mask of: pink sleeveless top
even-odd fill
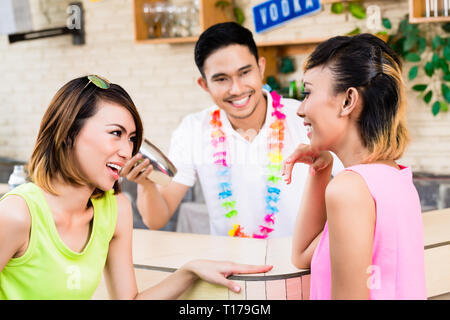
[[[382,164],[363,164],[346,168],[346,170],[358,173],[365,181],[376,205],[376,219],[373,243],[373,252],[372,265],[367,268],[367,285],[370,290],[370,299],[426,299],[424,253],[423,227],[420,202],[417,191],[412,181],[412,173],[409,167],[400,166],[401,170]],[[311,276],[310,299],[331,299],[331,275],[328,224],[326,222],[320,241],[316,248],[311,261]]]

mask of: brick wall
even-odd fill
[[[82,46],[73,46],[68,36],[9,44],[6,36],[0,34],[0,152],[0,156],[21,160],[27,160],[32,150],[41,118],[50,100],[61,85],[73,78],[92,73],[102,75],[115,83],[121,84],[132,96],[144,120],[145,135],[167,152],[171,133],[184,115],[210,106],[212,100],[195,84],[198,74],[193,59],[194,44],[170,45],[135,44],[133,37],[133,12],[131,0],[105,0],[97,2],[82,0],[85,10],[86,44]],[[408,91],[410,106],[408,113],[408,125],[411,132],[412,142],[401,162],[406,165],[412,166],[414,170],[440,174],[450,174],[450,147],[449,114],[441,114],[434,118],[429,110],[413,91]],[[256,40],[290,40],[302,37],[324,37],[350,32],[357,24],[364,30],[364,23],[346,15],[331,15],[329,5],[325,5],[325,10],[317,15],[296,20],[272,31],[256,36]],[[65,10],[68,0],[51,0],[41,1],[46,5],[40,9],[38,0],[31,0],[35,29],[64,25],[66,17]],[[408,9],[408,0],[393,1],[366,1],[366,4],[380,4],[383,16],[390,18],[395,28]],[[242,6],[247,16],[246,26],[252,29],[251,8],[261,0],[240,0],[236,3]],[[289,77],[301,77],[300,70]],[[299,56],[295,58],[299,65],[304,57]],[[47,12],[50,22],[42,12]],[[405,71],[410,70],[406,64]]]

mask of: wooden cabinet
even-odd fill
[[[278,67],[278,58],[282,57],[291,56],[302,54],[307,54],[312,53],[316,46],[321,42],[326,40],[328,38],[308,38],[306,39],[301,39],[293,41],[275,41],[271,42],[257,43],[258,47],[258,55],[266,58],[266,64],[264,82],[267,82],[267,77],[271,76],[275,76],[279,74]]]
[[[160,0],[133,0],[134,12],[134,25],[135,41],[138,43],[147,43],[151,44],[166,43],[172,44],[181,43],[195,43],[199,36],[179,37],[165,38],[161,37],[149,39],[148,34],[148,27],[144,19],[143,8],[144,3],[165,2]],[[227,13],[215,6],[216,0],[199,0],[199,17],[200,31],[202,32],[212,25],[222,22],[230,21],[231,11]],[[302,39],[298,41],[282,42],[271,42],[259,43],[257,45],[265,48],[273,46],[284,46],[282,47],[292,46],[296,47],[318,43],[318,39]],[[321,0],[322,4],[325,4],[335,2],[339,2],[342,0]],[[247,19],[251,19],[251,17],[247,17]]]
[[[260,56],[266,57],[266,76],[274,75],[278,74],[277,67],[277,58],[280,57],[299,54],[307,54],[313,51],[317,44],[328,38],[307,38],[290,41],[273,41],[257,42],[259,52]],[[144,19],[143,12],[143,4],[153,2],[161,2],[161,0],[133,0],[134,12],[134,23],[135,39],[136,43],[149,44],[159,44],[196,43],[198,36],[163,38],[161,37],[148,39],[148,27]],[[222,22],[229,21],[232,15],[230,11],[226,13],[220,8],[215,6],[216,0],[199,0],[199,16],[200,32],[202,32],[212,25]],[[321,4],[329,4],[335,2],[342,2],[342,0],[321,0]],[[251,16],[246,18],[250,20]]]
[[[412,23],[442,22],[450,22],[450,0],[409,0],[409,22]],[[437,6],[437,10],[433,7]],[[428,10],[428,15],[426,14]],[[435,11],[437,12],[435,16]]]
[[[275,75],[278,73],[277,68],[277,57],[312,52],[317,44],[327,39],[325,38],[309,38],[307,39],[301,39],[293,41],[284,41],[262,42],[257,43],[260,55],[266,57],[266,76]],[[133,0],[134,12],[134,25],[135,39],[136,43],[145,44],[160,44],[195,43],[199,36],[165,38],[161,37],[148,39],[148,27],[144,19],[143,10],[144,3],[157,2],[162,0]],[[221,9],[215,6],[216,0],[200,0],[199,16],[200,30],[202,32],[212,25],[230,20],[231,12],[226,13]],[[323,0],[322,3],[328,3],[335,2],[338,0]],[[252,17],[246,17],[249,19]]]
[[[144,3],[165,2],[160,0],[133,0],[134,12],[134,23],[135,41],[138,43],[147,43],[151,44],[166,43],[194,43],[198,38],[198,36],[181,37],[163,38],[161,37],[149,39],[148,27],[144,19],[143,8]],[[199,16],[200,32],[205,30],[213,24],[228,21],[227,15],[225,13],[222,9],[215,7],[215,0],[199,0]],[[158,36],[158,29],[156,33]]]

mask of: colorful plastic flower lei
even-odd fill
[[[265,200],[266,204],[263,222],[258,228],[259,232],[250,235],[243,232],[243,228],[240,224],[234,223],[229,231],[229,235],[233,237],[243,237],[264,239],[268,237],[270,233],[274,231],[276,217],[279,213],[278,204],[280,197],[281,190],[277,185],[281,180],[282,154],[285,126],[284,122],[286,117],[282,110],[281,98],[275,91],[271,91],[269,86],[265,85],[271,95],[273,103],[272,121],[268,138],[268,155],[269,163],[267,169],[268,170]],[[211,139],[211,143],[214,148],[213,158],[214,163],[217,167],[217,177],[219,181],[218,187],[219,189],[218,197],[225,212],[225,216],[230,219],[235,220],[239,216],[236,207],[236,202],[233,197],[231,178],[230,166],[227,162],[226,140],[226,136],[222,129],[222,123],[220,120],[220,109],[217,109],[211,113],[211,118],[210,123],[212,127]]]

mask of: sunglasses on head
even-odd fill
[[[110,82],[106,79],[97,75],[88,75],[87,77],[89,81],[85,86],[83,89],[83,90],[91,83],[92,83],[99,88],[103,89],[107,89],[110,88]]]

